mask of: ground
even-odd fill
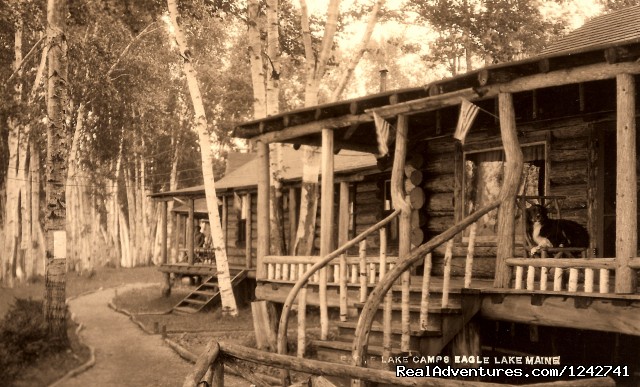
[[[163,276],[153,267],[130,269],[119,269],[101,268],[91,275],[77,275],[71,272],[67,278],[67,296],[73,299],[69,300],[70,311],[83,326],[80,334],[82,341],[95,348],[96,364],[87,371],[60,384],[64,386],[86,385],[112,386],[180,385],[193,366],[179,357],[165,344],[159,335],[150,335],[144,332],[126,316],[109,308],[108,303],[117,295],[131,290],[123,285],[134,283],[138,286],[147,286],[152,283],[158,284]],[[24,370],[21,379],[14,385],[23,386],[49,385],[89,359],[89,349],[80,344],[74,334],[76,326],[71,321],[69,331],[72,345],[69,351],[39,359],[36,363]],[[163,299],[160,295],[160,287],[157,285],[147,293],[148,297],[138,299],[141,290],[132,291],[129,297],[117,297],[121,300],[137,300],[126,305],[148,311],[168,310],[176,301],[180,294],[186,294],[186,290],[178,288],[171,299]],[[19,284],[14,288],[2,288],[0,292],[0,319],[4,315],[15,298],[42,298],[44,283],[41,279],[29,283]],[[239,379],[227,376],[227,384],[239,386],[248,385]],[[188,331],[193,326],[192,319],[187,316],[175,320],[184,322]],[[198,314],[194,321],[212,320],[210,314]],[[178,323],[172,323],[175,332],[170,334],[175,337],[181,328]],[[216,326],[212,321],[209,325]]]
[[[162,298],[161,290],[162,275],[153,267],[130,269],[118,269],[102,268],[90,275],[69,274],[67,281],[67,296],[72,298],[69,302],[70,311],[83,326],[80,336],[83,342],[95,348],[95,365],[84,373],[62,382],[59,386],[79,386],[83,385],[108,386],[168,386],[181,385],[186,375],[192,368],[192,364],[181,358],[164,343],[160,334],[152,334],[156,328],[160,332],[164,326],[168,337],[195,354],[199,354],[213,337],[221,341],[231,341],[251,347],[255,346],[251,310],[248,304],[240,305],[238,317],[222,316],[220,310],[216,310],[192,314],[168,313],[179,300],[188,294],[190,287],[174,286],[171,298]],[[81,345],[74,335],[75,325],[70,323],[71,350],[58,355],[43,358],[23,371],[23,377],[15,385],[22,387],[50,384],[89,359],[89,350]],[[4,314],[15,297],[28,298],[42,298],[44,284],[41,280],[0,290],[0,319]],[[226,373],[225,384],[231,386],[247,386],[249,382]],[[144,331],[127,316],[108,307],[110,300],[117,308],[129,311],[148,333]],[[251,367],[257,372],[274,377],[278,376],[278,371],[267,367]],[[290,343],[295,343],[295,314],[290,321]],[[317,316],[311,316],[307,323],[310,328],[317,325]],[[294,375],[294,379],[302,379],[309,375]]]

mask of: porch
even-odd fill
[[[474,319],[526,324],[532,327],[545,326],[639,336],[640,300],[637,284],[639,265],[637,235],[636,85],[640,66],[635,62],[607,63],[602,49],[593,49],[568,64],[552,63],[565,67],[537,72],[550,58],[533,59],[465,75],[424,88],[382,93],[361,99],[285,113],[242,125],[235,133],[256,141],[260,166],[258,185],[256,296],[261,299],[283,304],[276,342],[279,354],[287,351],[286,333],[291,309],[297,308],[297,355],[303,357],[308,346],[305,324],[306,307],[318,307],[320,315],[320,338],[312,342],[320,358],[333,361],[351,360],[361,366],[372,356],[383,357],[413,351],[432,356],[445,350],[464,355],[480,354]],[[320,245],[319,255],[311,257],[269,256],[269,145],[272,141],[322,146]],[[535,181],[537,195],[571,196],[570,217],[581,218],[591,237],[582,259],[530,258],[516,255],[518,227],[516,196],[529,194],[520,185],[525,161],[540,169]],[[378,154],[374,114],[392,125],[390,190],[393,213],[353,238],[349,234],[349,186],[345,181],[334,187],[333,155],[339,149],[365,149]],[[474,202],[469,211],[467,162],[501,162],[500,189],[483,202]],[[496,118],[485,117],[466,145],[452,138],[459,105],[466,100],[479,104],[483,110],[496,113]],[[397,259],[388,252],[385,229],[392,220],[398,223]],[[475,241],[480,219],[493,211],[494,233]],[[615,132],[615,163],[608,162],[604,154],[605,124],[608,137]],[[491,264],[491,277],[477,277],[479,250],[483,250],[483,265]],[[558,95],[576,97],[574,102],[558,107]],[[416,167],[409,161],[418,151],[425,165]],[[336,244],[331,229],[336,215],[339,227]],[[596,103],[604,89],[612,103]],[[421,217],[432,223],[427,238]],[[614,239],[604,230],[615,225]],[[442,148],[449,150],[452,157],[442,157]],[[335,197],[339,198],[338,212],[334,215]],[[539,147],[523,153],[523,146]]]

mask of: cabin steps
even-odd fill
[[[430,303],[426,330],[419,329],[420,305],[416,300],[412,300],[409,306],[410,314],[410,329],[409,348],[412,353],[418,353],[424,356],[434,356],[440,354],[445,347],[465,325],[480,309],[480,299],[479,292],[462,289],[452,289],[450,296],[450,301],[446,308],[441,307],[441,293],[432,292],[430,296]],[[328,341],[315,340],[311,341],[319,360],[343,363],[351,360],[351,352],[357,324],[357,318],[351,318],[347,321],[337,321],[330,324],[338,329],[332,340]],[[369,368],[388,369],[390,365],[383,361],[383,320],[384,302],[378,308],[374,318],[370,334],[366,360]],[[401,306],[399,300],[392,303],[391,356],[401,354]],[[365,303],[354,303],[359,316]]]
[[[185,313],[197,313],[207,306],[216,303],[220,301],[220,291],[216,276],[207,276],[195,290],[190,293],[175,306],[173,307],[173,311]],[[244,280],[247,276],[247,270],[241,270],[231,279],[231,283],[234,288]]]

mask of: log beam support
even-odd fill
[[[189,265],[192,265],[194,261],[194,201],[191,197],[188,201],[188,218],[186,226],[186,240],[185,244],[187,251],[187,257]]]
[[[257,232],[258,236],[256,278],[261,279],[267,278],[263,262],[264,257],[269,254],[270,229],[269,200],[269,150],[267,142],[256,142],[259,163],[258,180],[258,194],[257,203],[258,207],[257,218]]]
[[[499,93],[499,106],[500,128],[503,145],[505,152],[505,174],[499,200],[501,201],[498,218],[498,242],[494,286],[498,288],[508,288],[511,277],[511,269],[506,263],[506,259],[514,256],[515,236],[515,199],[522,175],[523,165],[523,154],[517,136],[512,93]]]
[[[333,130],[327,129],[322,129],[322,168],[321,172],[322,176],[321,185],[321,223],[320,252],[321,258],[331,253],[333,244],[332,242],[334,187],[334,160],[333,147],[334,143]],[[321,339],[326,340],[328,335],[329,327],[328,309],[326,301],[327,294],[327,268],[320,269],[320,284],[319,288],[321,324]]]
[[[161,264],[168,264],[167,233],[168,226],[167,223],[167,212],[168,206],[166,201],[162,201],[160,204],[160,212],[161,220],[160,218],[161,228]],[[163,282],[162,295],[165,297],[169,297],[171,293],[170,273],[166,272],[168,273],[163,273]]]
[[[629,74],[619,74],[617,78],[617,151],[616,190],[616,264],[615,293],[635,293],[636,287],[635,271],[629,267],[630,259],[636,256],[637,242],[637,195],[636,152],[635,84],[634,77]]]

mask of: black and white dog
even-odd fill
[[[560,219],[549,219],[546,207],[539,205],[532,205],[527,211],[527,215],[529,223],[529,231],[533,241],[538,245],[531,250],[532,256],[539,252],[542,247],[551,248],[555,247],[574,248],[586,248],[589,244],[589,235],[586,229],[578,223],[570,220]]]

